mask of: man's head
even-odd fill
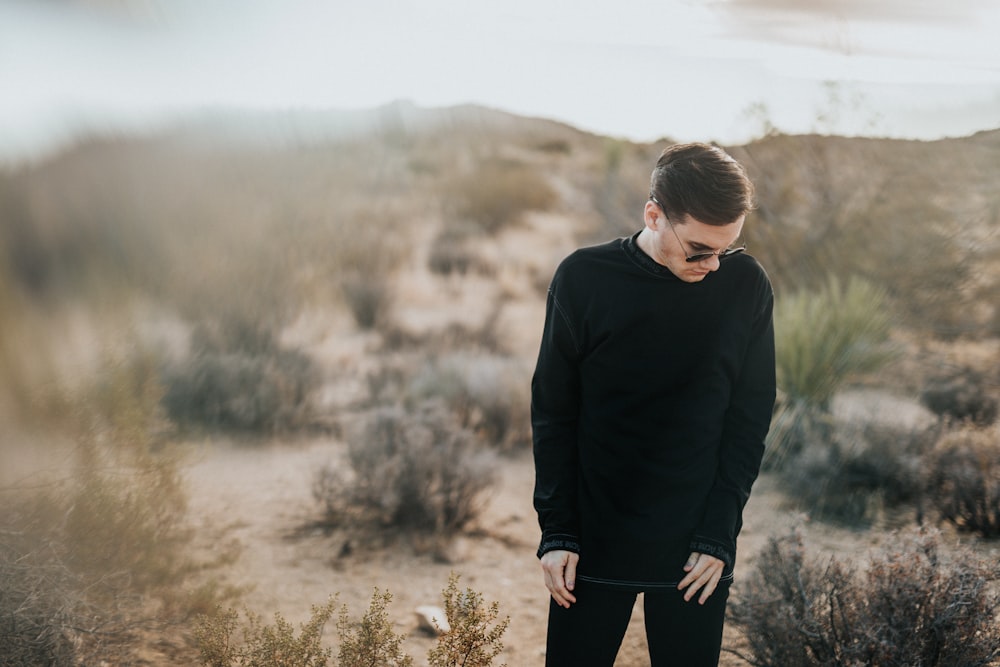
[[[638,238],[639,247],[656,262],[666,267],[679,278],[687,282],[699,282],[712,272],[718,270],[721,260],[743,249],[734,245],[742,232],[746,215],[754,206],[754,188],[741,165],[719,148],[704,144],[678,144],[663,151],[651,178],[650,197],[644,208],[644,228]]]
[[[702,143],[689,143],[671,146],[663,151],[651,176],[650,195],[660,203],[669,218],[681,224],[690,216],[700,222],[710,225],[727,225],[740,220],[754,208],[754,187],[740,164],[720,148]]]

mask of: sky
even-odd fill
[[[643,142],[664,138],[741,143],[769,131],[933,139],[1000,127],[1000,0],[505,0],[496,3],[479,0],[0,0],[0,162],[35,160],[82,132],[147,131],[206,110],[364,109],[405,99],[425,108],[475,103],[524,115],[551,118],[600,134]]]

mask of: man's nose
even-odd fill
[[[704,260],[703,261],[703,266],[710,271],[717,271],[721,264],[721,261],[718,255],[714,254]]]

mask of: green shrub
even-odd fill
[[[482,595],[470,588],[463,591],[458,590],[459,577],[452,573],[443,595],[444,606],[449,630],[440,635],[437,645],[431,649],[428,655],[431,667],[489,667],[495,657],[503,651],[503,644],[501,639],[509,624],[509,616],[498,622],[499,610],[498,602],[493,602],[488,608],[484,607]]]
[[[165,370],[163,374],[167,389],[164,402],[170,417],[180,423],[195,424],[222,429],[271,432],[291,429],[305,425],[311,416],[312,396],[318,384],[318,372],[311,358],[301,351],[282,347],[271,331],[246,324],[234,324],[214,330],[201,325],[193,334],[189,357],[184,361]]]
[[[927,493],[929,501],[943,519],[960,530],[991,538],[1000,537],[1000,440],[995,429],[987,429],[965,426],[942,437],[928,457],[925,464]]]
[[[871,559],[864,571],[834,557],[824,562],[808,556],[799,534],[769,540],[730,609],[730,621],[743,632],[746,649],[728,649],[755,667],[871,666],[946,667],[955,665],[985,667],[1000,657],[1000,628],[995,621],[1000,604],[1000,597],[990,584],[996,579],[993,565],[967,548],[957,547],[950,557],[944,553],[937,533],[905,534]]]
[[[333,614],[336,598],[332,596],[324,606],[313,607],[311,619],[303,625],[297,638],[289,623],[276,613],[274,626],[263,625],[255,614],[245,610],[247,620],[240,629],[238,612],[219,608],[214,615],[200,617],[195,633],[202,664],[208,667],[326,667],[332,655],[332,649],[321,647],[322,629]],[[439,635],[438,642],[428,653],[430,667],[490,667],[494,658],[503,650],[501,638],[510,620],[496,621],[500,611],[496,602],[484,609],[482,595],[470,589],[460,593],[457,588],[458,576],[453,573],[443,594],[449,630]],[[392,595],[375,587],[368,610],[358,622],[352,622],[346,606],[341,607],[337,624],[339,643],[337,662],[338,667],[410,667],[414,660],[401,649],[406,636],[395,633],[388,615]]]
[[[291,624],[276,612],[274,625],[264,624],[259,616],[245,610],[246,620],[241,632],[242,642],[234,638],[239,621],[239,614],[234,610],[217,610],[215,614],[201,617],[194,633],[202,664],[208,667],[326,667],[333,651],[323,647],[321,642],[323,628],[334,613],[336,598],[332,597],[323,606],[313,606],[310,620],[302,625],[298,637]]]
[[[342,607],[338,623],[338,632],[340,640],[337,663],[339,667],[408,667],[412,665],[412,658],[404,653],[401,646],[405,636],[395,634],[387,613],[387,608],[393,596],[387,591],[381,592],[376,588],[373,593],[369,608],[359,623],[355,625],[350,620],[346,606]]]
[[[479,515],[485,495],[494,482],[492,455],[478,447],[474,436],[455,422],[452,416],[438,404],[424,404],[409,412],[397,407],[380,407],[365,418],[348,442],[350,471],[329,464],[319,471],[314,481],[314,496],[325,508],[327,523],[337,525],[352,522],[420,534],[446,537],[459,531]]]
[[[834,394],[854,374],[876,370],[892,357],[885,346],[890,324],[882,291],[859,279],[852,277],[844,287],[836,277],[830,277],[823,288],[815,292],[803,291],[778,298],[775,309],[776,373],[780,395],[764,459],[764,468],[779,469],[787,458],[799,451],[814,438],[829,438],[829,407]]]

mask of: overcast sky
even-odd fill
[[[666,137],[738,143],[760,134],[769,124],[790,134],[811,131],[933,139],[1000,127],[1000,0],[502,0],[32,0],[0,0],[0,159],[20,159],[64,139],[85,126],[101,129],[153,127],[180,114],[221,107],[262,109],[365,108],[403,99],[425,107],[476,103],[527,115],[554,118],[597,133],[643,141]]]

